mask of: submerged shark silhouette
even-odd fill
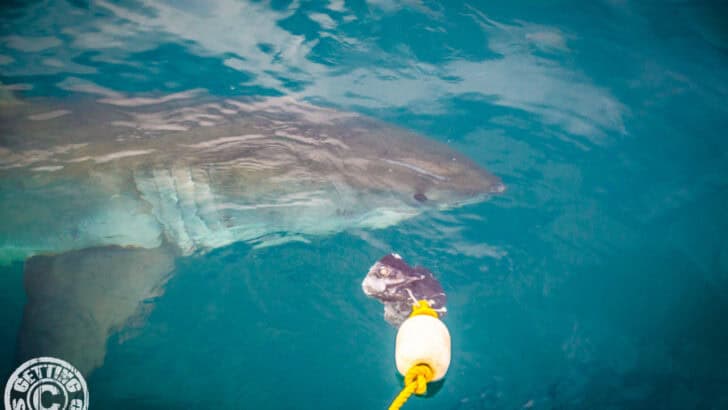
[[[281,98],[261,100],[201,99],[185,93],[155,99],[112,97],[95,100],[13,102],[0,112],[0,263],[26,259],[25,284],[28,297],[19,339],[19,360],[40,355],[62,356],[86,374],[103,363],[106,338],[140,312],[143,301],[159,294],[174,268],[174,258],[206,251],[240,241],[263,247],[356,228],[384,228],[429,210],[440,210],[480,201],[505,189],[500,180],[445,145],[366,117]]]

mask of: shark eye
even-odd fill
[[[414,195],[414,199],[422,203],[422,202],[426,202],[428,199],[426,195],[422,193],[419,192]]]

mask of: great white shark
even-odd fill
[[[0,263],[25,260],[25,287],[28,298],[18,341],[19,360],[44,355],[64,358],[86,374],[103,363],[107,337],[144,311],[144,301],[159,295],[174,269],[174,259],[242,241],[261,247],[354,229],[381,229],[430,210],[442,210],[480,201],[505,189],[499,179],[447,145],[361,115],[308,104],[284,97],[252,100],[204,98],[190,92],[154,98],[133,98],[116,95],[99,99],[71,98],[64,100],[13,101],[0,108]]]

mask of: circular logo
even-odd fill
[[[42,357],[29,360],[16,369],[10,377],[6,385],[4,397],[5,410],[87,410],[89,401],[87,385],[81,373],[70,364],[62,360],[50,357]]]

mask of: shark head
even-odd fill
[[[468,159],[452,152],[450,156],[430,156],[425,153],[413,152],[414,155],[396,159],[384,159],[383,163],[387,168],[387,173],[394,179],[399,179],[399,184],[410,188],[400,190],[401,195],[410,196],[409,201],[421,207],[443,210],[475,203],[485,200],[491,195],[505,192],[505,186],[499,178],[489,173]]]
[[[350,180],[364,181],[359,185],[367,185],[394,195],[403,204],[419,211],[431,209],[444,210],[481,202],[493,195],[503,193],[506,188],[500,178],[490,173],[481,166],[452,148],[446,144],[398,130],[390,126],[385,134],[370,139],[366,142],[375,146],[357,150],[367,153],[368,161]],[[377,126],[369,125],[367,128],[376,130]]]

